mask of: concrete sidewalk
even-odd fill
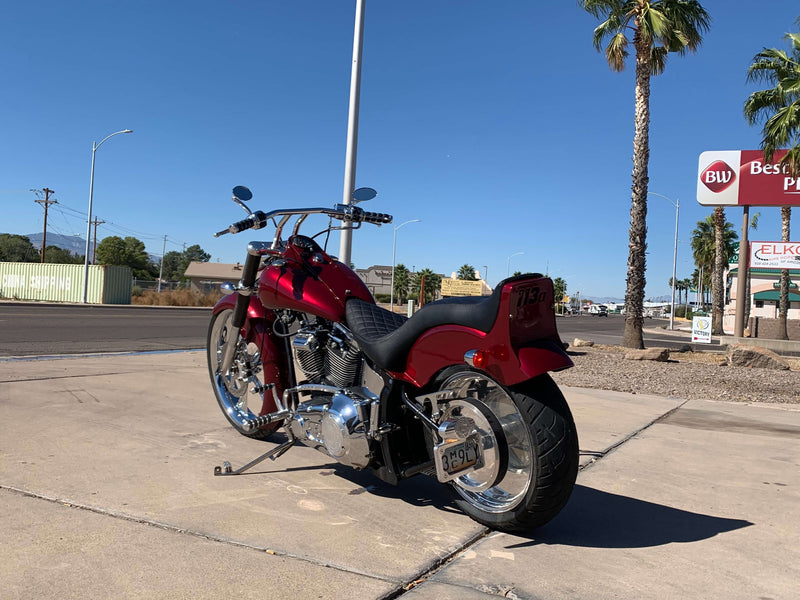
[[[241,477],[213,477],[213,467],[227,460],[239,467],[271,446],[236,435],[219,412],[209,386],[202,352],[188,352],[38,360],[0,360],[0,599],[78,598],[384,598],[489,599],[493,597],[565,599],[632,598],[796,598],[800,596],[800,407],[706,402],[570,388],[564,390],[575,415],[580,436],[582,472],[570,503],[552,523],[523,537],[492,533],[455,510],[447,489],[423,476],[394,487],[332,462],[320,453],[301,446]]]

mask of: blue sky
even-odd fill
[[[164,0],[8,3],[0,24],[0,69],[4,82],[0,107],[0,231],[25,234],[42,231],[43,211],[30,189],[52,188],[60,204],[51,209],[47,231],[85,236],[92,143],[127,127],[135,133],[110,138],[96,153],[94,214],[103,221],[97,237],[134,235],[146,243],[149,252],[160,255],[165,234],[167,251],[198,243],[219,262],[239,262],[256,231],[214,239],[211,234],[244,215],[230,200],[230,188],[241,183],[254,190],[253,209],[332,205],[342,200],[355,0]],[[397,229],[397,262],[448,274],[469,262],[496,284],[508,271],[548,271],[584,297],[624,296],[628,242],[633,124],[633,69],[614,74],[590,41],[596,21],[571,1],[552,2],[468,0],[367,0],[356,186],[374,186],[380,193],[367,209],[394,214],[394,225],[355,231],[352,258],[358,267],[391,263],[394,227],[412,219],[422,220]],[[691,229],[711,211],[696,203],[697,161],[703,150],[757,149],[761,132],[745,123],[741,105],[753,88],[745,83],[746,66],[762,47],[785,47],[784,36],[800,14],[796,1],[754,2],[706,0],[713,25],[697,55],[671,56],[665,73],[652,81],[650,191],[681,201],[677,277],[688,277],[693,269],[689,244]],[[672,271],[675,209],[666,199],[651,196],[648,215],[647,297],[667,295]],[[780,239],[779,209],[763,209],[755,239]],[[741,209],[728,209],[728,219],[740,228]],[[329,250],[339,253],[335,235]],[[792,231],[800,227],[796,209]],[[322,229],[322,220],[307,229]]]

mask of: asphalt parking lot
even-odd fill
[[[339,466],[312,449],[300,447],[244,476],[213,477],[213,468],[226,460],[240,466],[270,446],[241,437],[227,426],[210,393],[202,352],[169,352],[52,359],[0,359],[0,599],[62,598],[434,598],[438,599],[559,598],[797,598],[800,586],[800,411],[794,406],[706,402],[570,388],[564,390],[577,419],[582,467],[571,502],[553,522],[522,537],[488,531],[456,510],[445,487],[421,477],[394,488],[364,473]]]

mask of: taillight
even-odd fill
[[[476,349],[465,352],[464,359],[467,364],[478,369],[485,369],[488,363],[488,353]]]

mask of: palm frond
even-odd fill
[[[613,36],[606,48],[606,57],[610,67],[616,71],[624,71],[625,61],[629,54],[627,48],[629,43],[628,40],[622,32],[620,32]]]
[[[651,71],[652,75],[659,75],[664,72],[666,66],[666,62],[668,51],[665,47],[656,46],[651,49],[650,65],[651,63]]]

